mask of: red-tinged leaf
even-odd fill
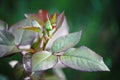
[[[43,21],[46,22],[47,21],[48,11],[43,11]]]
[[[62,12],[57,18],[56,27],[58,28],[62,25],[64,18],[64,12]]]
[[[45,11],[39,10],[38,14],[39,18],[43,20],[43,22],[46,22],[47,21],[48,11],[44,10]]]
[[[41,19],[38,15],[34,14],[25,14],[26,18],[30,19],[34,19],[35,20],[40,24],[38,25],[44,26],[45,24],[43,20],[42,21],[42,17]]]
[[[56,28],[56,26],[54,25],[52,25],[52,29]]]

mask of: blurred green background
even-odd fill
[[[81,30],[83,31],[81,40],[79,44],[75,47],[78,47],[82,45],[85,45],[93,50],[100,55],[104,57],[104,60],[106,64],[110,69],[112,71],[108,72],[83,72],[71,69],[70,68],[64,69],[64,71],[68,80],[120,80],[120,54],[120,36],[119,38],[120,30],[119,28],[120,24],[120,1],[118,0],[0,0],[0,19],[8,23],[10,25],[9,26],[19,21],[20,20],[25,18],[24,15],[24,13],[38,13],[36,12],[40,9],[47,10],[52,13],[53,12],[55,11],[60,12],[65,11],[65,14],[67,18],[68,23],[70,27],[70,32],[73,32]],[[14,80],[12,72],[12,68],[8,65],[8,62],[11,60],[20,60],[21,62],[21,55],[17,54],[8,58],[0,58],[0,80]]]

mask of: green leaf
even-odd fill
[[[9,80],[7,76],[0,74],[0,80]]]
[[[52,55],[52,53],[46,51],[43,51],[35,53],[32,57],[32,71],[40,71],[52,68],[57,62],[57,56]]]
[[[108,67],[104,64],[103,59],[103,58],[88,48],[84,46],[81,47],[77,49],[74,48],[70,49],[63,54],[64,55],[60,57],[61,62],[65,65],[74,69],[85,71],[109,71]]]
[[[8,29],[8,24],[3,21],[0,20],[0,30],[4,30],[7,31]]]
[[[38,27],[25,27],[20,29],[28,30],[36,32],[40,32],[42,30]]]
[[[41,79],[44,80],[66,80],[65,76],[62,70],[63,69],[57,69],[59,68],[56,69],[52,68],[54,69],[46,70],[43,76],[41,76]]]
[[[54,74],[56,74],[56,75],[59,79],[60,80],[66,80],[65,74],[64,73],[62,69],[63,68],[53,68]]]
[[[39,80],[41,79],[44,80],[41,78],[44,72],[42,71],[38,71],[33,73],[32,74],[31,76],[32,80]]]
[[[13,54],[13,53],[20,52],[15,45],[0,45],[0,57],[1,57]]]
[[[0,33],[0,57],[2,57],[16,52],[20,52],[19,51],[16,46],[14,42],[14,37],[11,33],[4,31],[1,30]]]
[[[66,50],[69,48],[70,48],[76,45],[80,40],[81,35],[81,31],[79,32],[72,33],[62,37],[58,38],[54,43],[52,47],[52,51],[54,52],[58,52]]]
[[[14,37],[11,33],[4,31],[0,31],[0,44],[3,45],[13,45],[14,43]]]
[[[10,32],[14,35],[15,39],[15,44],[18,45],[28,45],[32,44],[33,40],[35,39],[36,33],[36,32],[26,30],[22,30],[19,28],[22,28],[26,26],[31,26],[31,22],[27,19],[25,19],[17,23],[10,27],[9,32]]]
[[[47,50],[51,50],[51,48],[55,40],[59,38],[68,34],[69,32],[69,28],[65,17],[63,22],[64,23],[60,26],[52,37],[48,42],[46,46],[46,47]]]
[[[20,52],[19,51],[16,46],[14,41],[15,39],[13,35],[9,32],[6,30],[8,30],[8,26],[5,22],[1,21],[0,22],[0,57],[6,56],[12,54],[16,52]]]
[[[25,72],[22,64],[18,63],[17,63],[13,69],[13,73],[15,78],[15,80],[23,80],[25,76]]]
[[[58,77],[59,76],[54,75],[47,75],[43,76],[42,80],[63,80]]]
[[[31,45],[31,48],[36,50],[40,49],[40,45],[42,40],[42,38],[38,38],[38,40],[34,43]]]

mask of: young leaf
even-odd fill
[[[45,25],[47,31],[48,31],[52,30],[52,26],[50,20],[48,19],[46,23],[46,27]]]
[[[41,31],[39,27],[25,27],[20,29],[28,30],[36,32],[40,32]]]
[[[36,42],[31,45],[31,48],[36,50],[40,48],[40,46],[42,39],[40,37]]]
[[[56,27],[58,27],[59,28],[62,24],[64,20],[64,12],[62,12],[57,18]]]
[[[63,54],[64,55],[60,57],[61,62],[65,65],[74,69],[85,71],[109,71],[108,67],[104,64],[103,59],[102,57],[98,55],[94,52],[88,48],[84,46],[81,47],[77,49],[73,49],[75,48],[69,50]]]
[[[45,24],[43,20],[39,18],[40,17],[35,14],[25,14],[25,17],[31,20],[34,20],[38,22],[40,24],[38,25],[44,26]]]
[[[44,10],[39,10],[37,15],[38,15],[39,18],[43,20],[42,21],[46,22],[47,20],[47,16],[49,15],[47,10],[42,11]]]
[[[48,69],[53,67],[57,62],[57,56],[52,55],[52,53],[45,51],[41,51],[43,52],[38,52],[34,54],[33,53],[32,60],[32,71],[40,71]]]
[[[57,13],[54,13],[54,14],[50,16],[50,18],[51,24],[55,24],[56,22],[57,17]]]
[[[67,23],[67,22],[65,17],[62,25],[61,25],[52,37],[48,42],[46,46],[47,51],[48,50],[51,50],[51,48],[55,40],[59,38],[68,34],[69,32],[68,24]]]
[[[9,31],[14,35],[15,39],[15,44],[18,45],[28,45],[32,44],[33,40],[35,39],[36,33],[36,32],[26,30],[22,30],[19,28],[22,28],[26,26],[31,26],[31,24],[29,20],[28,19],[24,19],[26,20],[23,20],[17,23],[10,27]]]
[[[52,51],[55,52],[59,52],[65,50],[74,46],[80,41],[81,33],[81,31],[79,32],[72,33],[62,37],[58,38],[54,43],[52,47]]]
[[[4,30],[7,31],[8,29],[8,24],[3,21],[0,20],[0,30]]]

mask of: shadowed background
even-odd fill
[[[119,0],[0,0],[0,20],[2,20],[8,23],[10,25],[9,26],[25,18],[24,15],[24,13],[38,13],[36,12],[40,9],[47,10],[51,13],[57,11],[57,12],[61,12],[64,11],[67,18],[68,24],[70,27],[70,32],[73,32],[81,30],[83,31],[80,43],[75,47],[78,47],[82,45],[85,45],[90,48],[94,51],[100,55],[104,57],[104,60],[107,66],[110,68],[111,72],[83,72],[75,70],[68,68],[64,69],[64,71],[68,80],[120,80],[119,74],[120,70],[120,44],[120,36],[119,38],[120,30],[119,28],[120,24],[120,8]],[[21,61],[21,55],[17,54],[15,54],[15,55],[8,58],[0,58],[0,80],[13,80],[12,69],[8,64],[9,61],[12,60],[17,60]],[[3,79],[6,78],[8,79]]]

